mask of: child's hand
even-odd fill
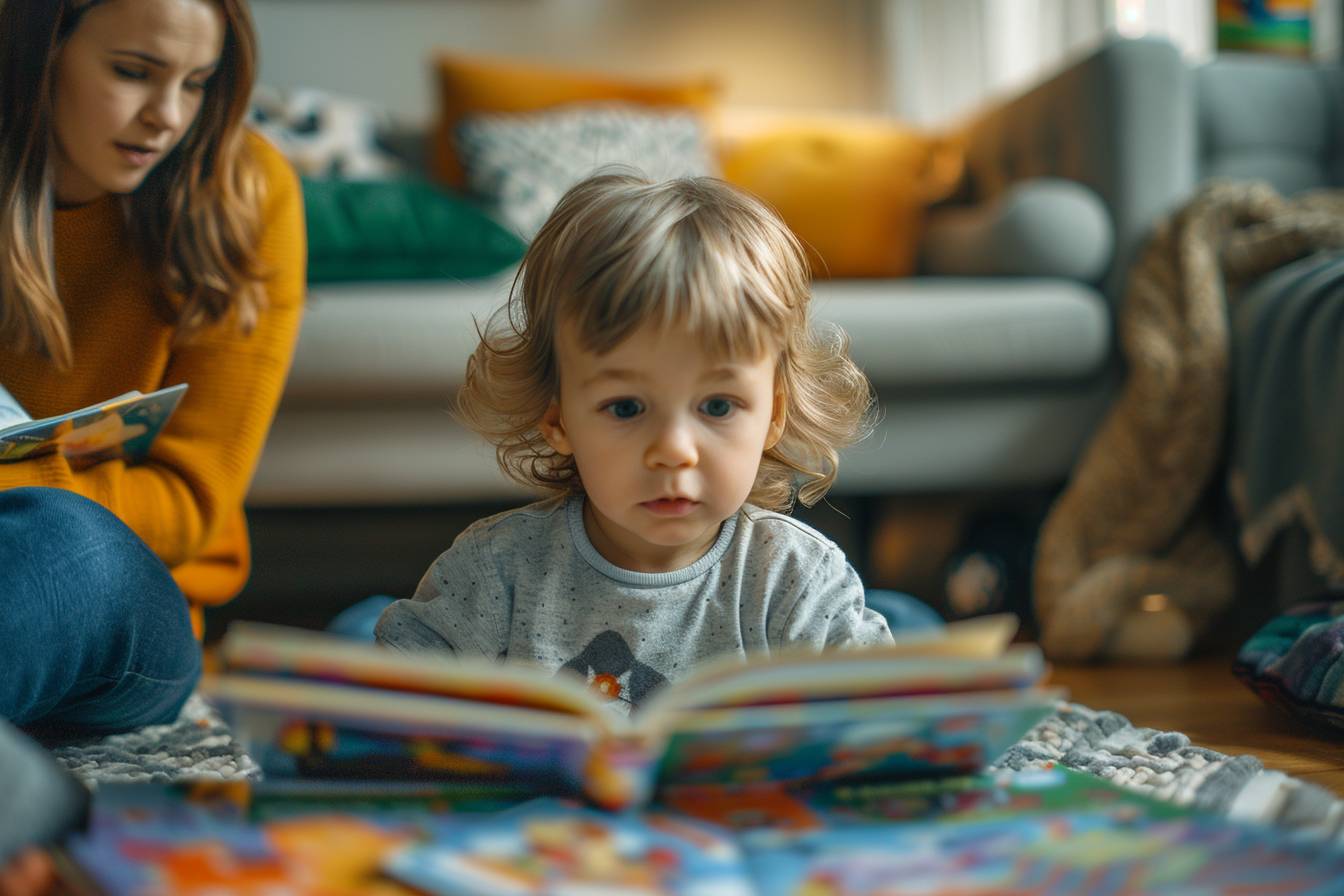
[[[7,864],[0,868],[0,896],[41,896],[52,891],[54,881],[52,864],[47,854],[35,849],[28,849],[12,858]]]

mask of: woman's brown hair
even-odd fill
[[[137,253],[163,289],[156,299],[166,320],[177,321],[180,340],[230,316],[246,331],[254,326],[265,299],[255,251],[260,225],[261,172],[247,151],[244,121],[256,71],[256,39],[246,0],[212,0],[221,9],[227,26],[221,57],[196,119],[176,147],[148,175],[138,189],[119,198]],[[73,363],[66,315],[56,287],[53,248],[52,86],[57,55],[89,9],[108,0],[0,0],[0,346],[46,354],[64,369]]]

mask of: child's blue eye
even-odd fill
[[[722,418],[727,416],[734,410],[734,405],[729,399],[718,397],[705,400],[700,407],[702,413],[715,418]]]
[[[641,413],[643,409],[642,405],[639,401],[632,399],[619,399],[608,404],[605,408],[610,414],[618,419],[629,419],[634,417]]]

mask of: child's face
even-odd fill
[[[541,422],[541,432],[555,451],[573,456],[586,494],[585,520],[590,540],[602,555],[617,566],[638,571],[666,571],[692,564],[713,544],[722,522],[741,508],[752,490],[764,451],[776,444],[783,430],[785,401],[776,381],[777,354],[772,351],[754,359],[719,360],[707,355],[698,339],[688,333],[643,327],[603,356],[582,349],[571,324],[561,325],[556,342],[560,382],[559,395]]]

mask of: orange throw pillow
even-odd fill
[[[816,277],[900,277],[914,273],[925,207],[953,191],[962,172],[961,146],[950,140],[922,134],[887,120],[835,116],[756,122],[720,136],[719,159],[724,179],[769,202],[808,248]]]
[[[609,101],[656,107],[686,107],[707,115],[712,111],[718,92],[718,85],[711,77],[679,82],[633,81],[597,73],[579,72],[497,60],[444,54],[434,60],[439,92],[439,112],[432,140],[432,170],[437,178],[460,189],[466,180],[454,146],[457,126],[464,117],[482,113],[523,113],[571,103]]]

